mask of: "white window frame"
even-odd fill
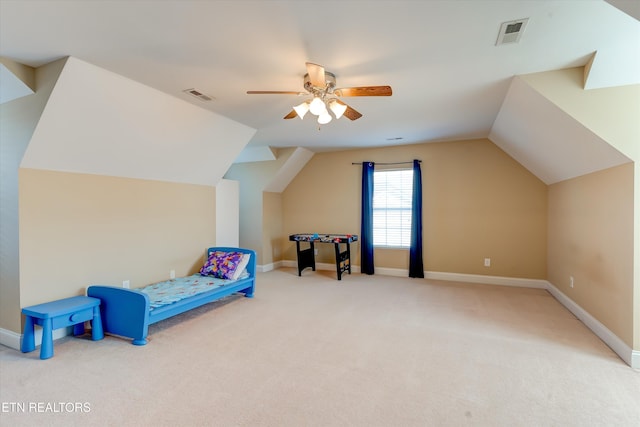
[[[413,169],[401,168],[403,169],[387,169],[374,171],[373,211],[373,247],[400,249],[406,249],[410,248],[411,231],[412,190],[413,184]]]

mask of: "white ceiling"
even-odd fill
[[[211,110],[257,130],[249,146],[298,146],[318,150],[488,137],[514,75],[581,66],[597,51],[590,88],[640,83],[640,33],[637,19],[626,14],[638,13],[638,1],[611,0],[621,10],[602,0],[468,1],[344,1],[98,1],[20,1],[0,0],[0,55],[35,68],[63,56],[73,56]],[[391,85],[393,97],[366,97],[342,99],[364,115],[353,123],[344,117],[320,128],[311,118],[287,120],[282,119],[301,98],[289,95],[246,95],[247,90],[301,90],[306,61],[317,62],[336,75],[338,86]],[[519,44],[494,46],[502,22],[530,18]],[[207,103],[192,98],[181,91],[193,87],[215,99]]]

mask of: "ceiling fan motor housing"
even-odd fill
[[[336,85],[335,75],[331,72],[325,71],[325,87],[321,87],[315,86],[311,83],[310,78],[308,73],[304,75],[304,88],[311,93],[320,95],[328,93],[332,93]]]

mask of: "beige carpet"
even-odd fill
[[[640,426],[640,372],[630,369],[611,350],[545,291],[541,290],[353,274],[338,282],[332,272],[306,270],[300,279],[292,268],[259,274],[255,299],[234,298],[222,304],[213,304],[151,327],[149,344],[138,348],[126,340],[109,336],[95,343],[88,336],[55,341],[53,359],[39,361],[39,350],[26,354],[1,346],[0,354],[0,426],[17,426],[369,426]]]

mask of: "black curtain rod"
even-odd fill
[[[406,162],[399,162],[385,163],[381,163],[372,162],[370,163],[374,163],[378,165],[390,165],[409,164],[413,164],[413,161],[410,161]],[[360,165],[364,162],[352,162],[352,165]],[[421,160],[418,160],[419,163],[421,163]]]

